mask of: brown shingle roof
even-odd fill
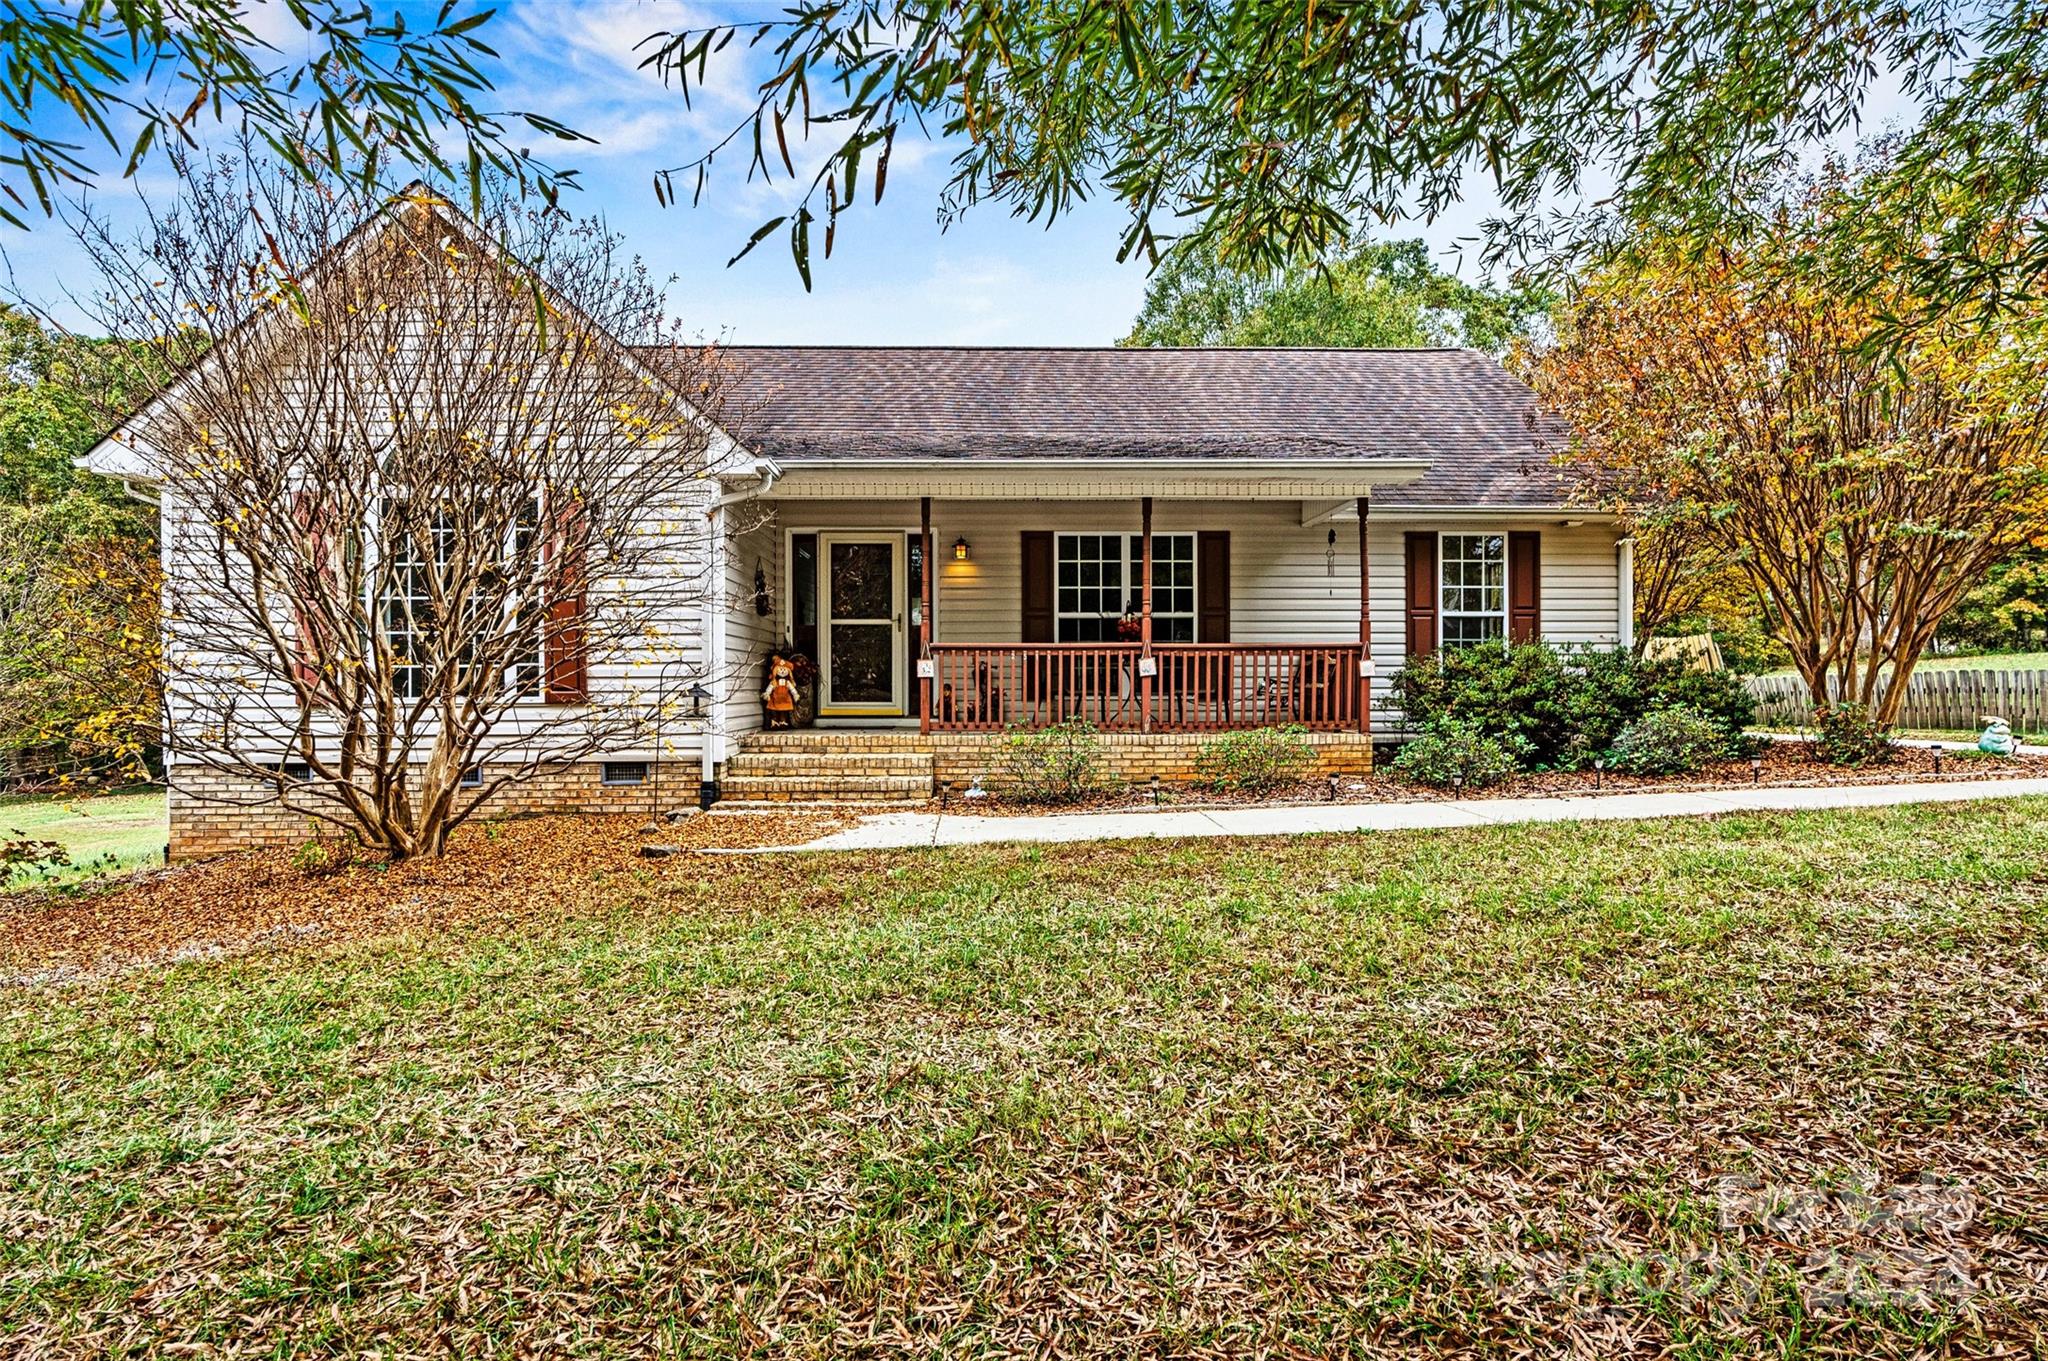
[[[735,367],[742,439],[777,461],[1042,458],[1427,459],[1432,465],[1419,481],[1384,490],[1375,501],[1390,506],[1552,506],[1564,503],[1567,485],[1549,457],[1562,444],[1562,428],[1541,412],[1531,390],[1488,357],[1469,350],[732,346],[721,351]]]

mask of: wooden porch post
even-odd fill
[[[937,564],[933,550],[932,513],[932,498],[926,496],[921,498],[921,602],[919,632],[918,671],[919,730],[921,735],[928,735],[931,729],[933,677],[925,673],[931,658],[930,646],[932,637]]]
[[[1371,736],[1371,709],[1372,642],[1370,610],[1369,530],[1369,498],[1362,496],[1356,500],[1359,548],[1359,632],[1361,652],[1358,670],[1358,724],[1360,733]]]
[[[1138,670],[1141,696],[1141,732],[1151,731],[1154,680],[1151,670],[1153,633],[1153,550],[1152,537],[1153,497],[1141,497],[1142,573],[1141,598],[1141,658]]]

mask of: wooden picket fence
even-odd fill
[[[1909,682],[1898,725],[1904,729],[1978,731],[1989,714],[2004,717],[2017,734],[2048,734],[2048,669],[2014,670],[1982,669],[1917,670]],[[1813,702],[1805,685],[1797,676],[1751,677],[1746,684],[1757,701],[1759,724],[1771,727],[1797,727],[1809,724]]]

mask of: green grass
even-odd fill
[[[595,868],[561,895],[598,894],[605,910],[411,938],[181,966],[105,986],[0,995],[0,1353],[43,1355],[352,1355],[367,1354],[1137,1356],[1592,1352],[1691,1356],[2039,1353],[2048,1149],[2048,799],[1843,813],[1241,842],[1141,843]]]
[[[97,795],[14,797],[0,798],[0,840],[23,839],[57,842],[69,853],[70,865],[33,874],[21,870],[12,880],[0,875],[0,890],[30,883],[41,885],[69,883],[160,862],[166,840],[165,797],[161,790]]]

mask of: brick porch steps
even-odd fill
[[[887,734],[880,735],[888,745],[847,750],[835,742],[831,749],[819,749],[819,744],[774,741],[782,734],[748,734],[742,741],[742,749],[728,761],[722,783],[722,803],[784,805],[917,804],[931,799],[933,791],[933,758],[929,751],[905,750]]]

